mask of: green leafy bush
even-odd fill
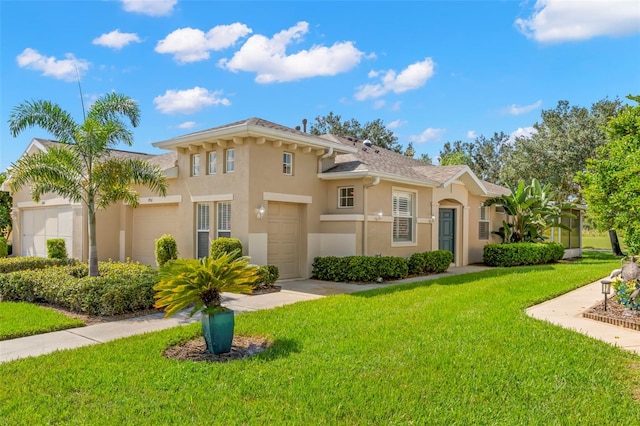
[[[47,257],[50,259],[67,259],[68,257],[66,247],[66,243],[64,239],[60,238],[56,238],[52,239],[48,239],[46,242],[47,248]]]
[[[0,237],[0,258],[4,258],[8,256],[9,252],[9,246],[7,241],[6,238],[2,237]]]
[[[408,260],[400,257],[385,257],[351,256],[341,257],[330,256],[326,257],[316,257],[313,262],[312,271],[313,277],[321,280],[341,282],[372,282],[380,278],[387,280],[392,279],[400,279],[406,277],[409,271],[409,267]]]
[[[427,252],[425,269],[424,273],[441,273],[447,271],[447,270],[454,259],[453,253],[449,251],[445,250],[437,250],[435,251]]]
[[[636,299],[632,301],[631,298],[631,294],[637,289],[640,284],[636,281],[625,281],[618,277],[617,279],[613,281],[612,285],[615,290],[615,295],[613,299],[619,302],[628,309],[635,310],[640,310],[640,297],[636,297]]]
[[[157,273],[151,267],[130,262],[125,263],[115,262],[101,262],[99,266],[101,277],[88,277],[88,268],[86,264],[55,267],[37,270],[19,271],[0,275],[0,296],[5,300],[34,302],[41,301],[64,307],[73,311],[97,315],[112,315],[152,308],[154,303],[154,295],[153,286],[158,282]]]
[[[488,266],[494,266],[507,267],[514,266],[544,264],[558,261],[564,256],[564,247],[558,243],[515,243],[513,244],[489,244],[484,246],[483,253],[483,261]]]
[[[41,269],[56,266],[63,266],[76,264],[78,260],[72,259],[50,259],[38,257],[14,257],[12,258],[0,258],[0,273],[6,273],[31,269]]]
[[[158,267],[162,267],[166,262],[170,260],[174,260],[178,258],[178,254],[177,245],[175,238],[171,235],[167,234],[163,235],[155,241],[155,253],[156,263]]]
[[[408,260],[408,266],[409,274],[414,275],[419,275],[423,274],[426,269],[427,256],[427,252],[418,252],[420,253],[415,253],[410,256]]]
[[[240,240],[236,238],[229,238],[223,237],[212,241],[210,249],[210,257],[214,259],[223,253],[231,253],[237,250],[238,251],[234,259],[242,256],[242,252],[243,248]]]
[[[279,277],[279,270],[277,266],[273,265],[264,265],[258,266],[257,273],[258,278],[253,285],[254,289],[261,288],[265,288],[272,287]]]

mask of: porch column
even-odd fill
[[[459,257],[460,261],[460,266],[468,265],[469,247],[469,234],[470,230],[469,223],[469,218],[470,206],[463,206],[462,231],[462,249],[460,252],[461,256]]]
[[[432,230],[431,234],[432,238],[431,246],[431,250],[434,251],[439,249],[439,242],[438,238],[439,234],[439,203],[435,202],[431,202],[431,214],[434,218],[432,225]]]

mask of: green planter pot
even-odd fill
[[[203,332],[207,346],[207,350],[214,354],[218,354],[230,352],[232,344],[234,332],[234,311],[228,310],[211,314],[202,313],[201,320]]]

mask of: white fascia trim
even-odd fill
[[[30,201],[20,202],[16,203],[17,208],[22,208],[43,207],[61,206],[70,205],[79,205],[79,203],[72,203],[69,199],[57,198],[56,199],[40,200],[40,202]]]
[[[159,196],[145,197],[139,197],[139,205],[162,204],[169,204],[178,203],[182,202],[182,195],[170,195],[163,197]]]
[[[234,197],[233,193],[229,194],[212,194],[214,195],[191,196],[191,202],[197,203],[198,202],[214,202],[229,201],[233,201]]]
[[[440,186],[440,183],[427,180],[422,180],[407,178],[387,173],[372,173],[368,171],[360,171],[356,172],[317,173],[317,178],[324,180],[333,180],[350,179],[368,177],[379,178],[386,181],[425,187],[436,187]]]
[[[300,195],[279,193],[263,192],[263,200],[265,201],[288,202],[292,203],[311,204],[312,202],[312,196]]]
[[[214,138],[216,139],[227,138],[234,136],[243,137],[254,137],[269,136],[280,139],[288,142],[302,144],[324,149],[333,147],[337,151],[345,153],[357,153],[357,148],[329,141],[322,140],[318,140],[319,137],[313,136],[296,135],[291,133],[259,126],[243,123],[238,125],[215,130],[208,130],[167,140],[152,143],[153,147],[168,149],[172,149],[192,143]]]
[[[360,221],[364,221],[364,214],[327,214],[320,216],[320,221],[324,221],[328,222],[333,221],[342,221],[349,222]]]
[[[465,174],[472,179],[472,180],[477,186],[480,192],[472,192],[473,195],[487,195],[488,191],[482,183],[468,166],[466,166],[458,172],[456,174],[440,185],[440,187],[444,188],[456,182],[461,177],[465,175]],[[462,183],[467,187],[467,184]]]
[[[434,221],[434,219],[428,218],[417,218],[417,223],[420,224],[432,224]]]

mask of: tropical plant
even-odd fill
[[[508,216],[508,220],[503,222],[503,226],[493,233],[501,237],[503,243],[527,242],[538,242],[544,240],[544,232],[551,228],[556,227],[569,231],[572,230],[557,219],[576,217],[572,214],[565,211],[574,206],[568,203],[560,204],[555,201],[556,192],[552,191],[550,184],[542,186],[537,179],[533,179],[530,185],[526,185],[522,179],[516,188],[511,188],[511,193],[484,201],[484,206],[499,205],[504,207],[505,212]]]
[[[10,193],[5,191],[0,191],[0,236],[7,238],[11,232],[12,228],[11,212],[12,208],[12,198]],[[0,175],[0,186],[3,184],[7,177],[7,173],[3,171]]]
[[[201,311],[210,314],[224,310],[221,304],[221,292],[242,293],[249,294],[252,290],[252,283],[257,280],[257,267],[249,265],[249,257],[237,257],[238,253],[235,251],[230,253],[223,253],[216,258],[210,257],[205,257],[199,260],[193,259],[180,259],[167,262],[159,271],[159,283],[154,286],[156,302],[154,307],[166,310],[164,316],[169,317],[182,310],[192,305],[191,316]]]
[[[47,147],[47,151],[24,156],[10,167],[10,189],[15,192],[26,186],[30,186],[32,199],[38,203],[41,196],[48,193],[55,193],[74,202],[81,202],[87,207],[89,246],[89,272],[91,276],[98,276],[98,262],[96,228],[96,211],[122,200],[135,208],[138,204],[138,193],[132,189],[132,184],[142,184],[161,195],[165,195],[167,186],[165,178],[159,166],[139,159],[119,158],[112,154],[112,148],[120,143],[133,145],[133,133],[123,118],[128,119],[134,128],[139,124],[140,110],[135,101],[123,94],[111,93],[99,98],[88,111],[82,123],[76,123],[68,112],[64,111],[60,106],[49,101],[27,101],[14,108],[10,115],[9,124],[11,134],[15,137],[27,128],[36,126],[50,132],[61,145]]]

